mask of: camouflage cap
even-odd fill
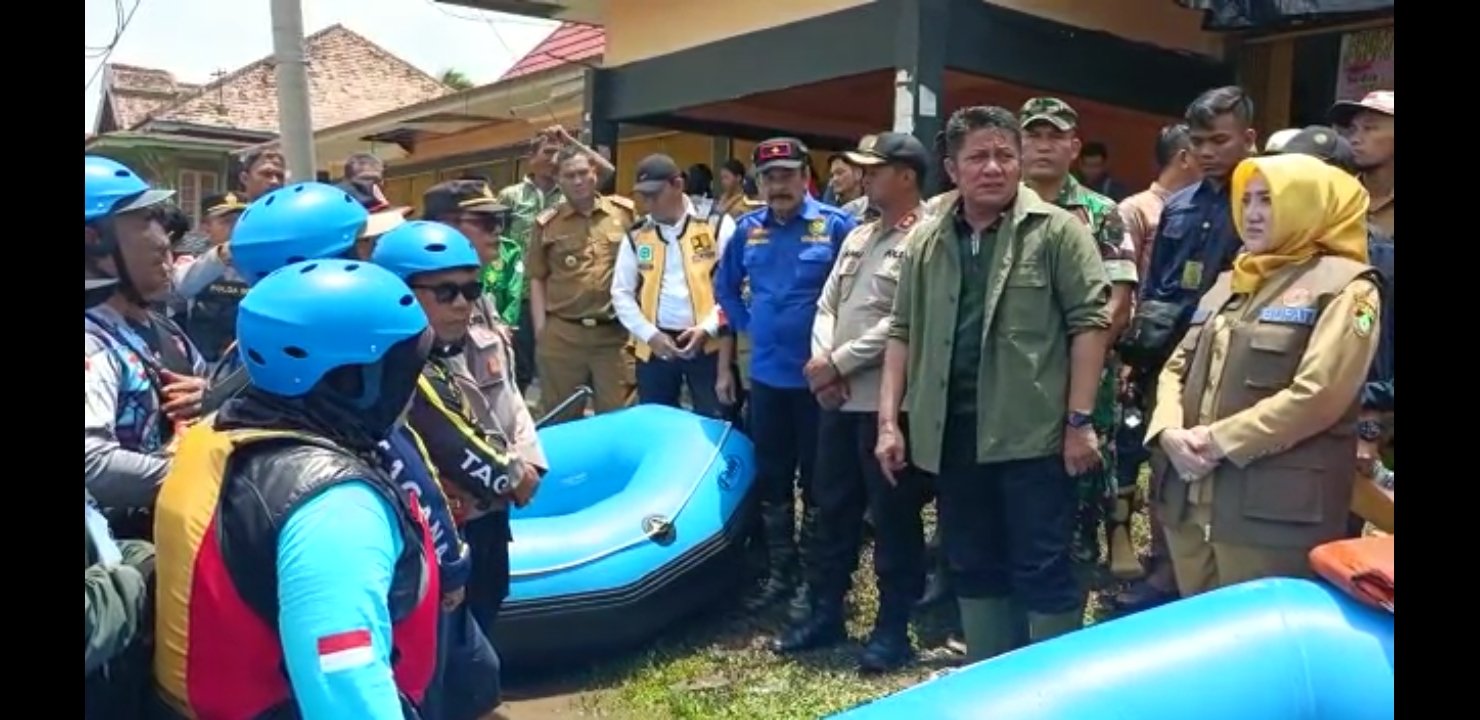
[[[1020,126],[1025,129],[1035,122],[1048,122],[1061,131],[1067,131],[1074,130],[1077,126],[1078,116],[1076,111],[1067,103],[1057,98],[1047,97],[1036,97],[1028,100],[1022,107],[1019,113]]]

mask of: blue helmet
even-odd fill
[[[163,202],[173,197],[174,191],[152,189],[148,183],[127,167],[113,160],[99,156],[85,155],[85,221],[89,223],[108,216],[146,208]]]
[[[426,221],[413,221],[401,225],[380,237],[371,256],[371,261],[393,273],[403,280],[420,273],[435,272],[459,268],[479,268],[481,263],[471,241],[457,229],[441,223]]]
[[[393,347],[419,336],[428,328],[428,319],[407,285],[389,271],[364,261],[321,258],[291,265],[262,278],[245,296],[239,305],[237,331],[241,356],[252,385],[274,395],[297,398],[308,393],[333,369],[348,366],[377,365]],[[393,410],[399,413],[410,393]],[[419,371],[422,361],[416,361],[413,372]],[[372,377],[366,385],[377,384]]]
[[[288,265],[307,260],[343,257],[352,249],[368,218],[366,209],[344,190],[323,183],[307,182],[276,189],[253,201],[241,215],[229,241],[233,265],[247,283],[256,283],[274,271]]]

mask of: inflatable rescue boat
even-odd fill
[[[526,669],[573,663],[646,643],[668,626],[735,590],[744,579],[743,524],[755,470],[753,443],[730,424],[666,406],[643,405],[549,427],[539,433],[551,466],[533,503],[512,513],[510,556],[511,589],[491,636],[507,668]]]
[[[1150,720],[1249,720],[1385,720],[1394,717],[1394,615],[1363,604],[1325,582],[1279,579],[1240,584],[1098,625],[962,669],[836,716],[837,720],[1032,718],[1036,720],[1081,720],[1087,718]]]

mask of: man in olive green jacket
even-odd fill
[[[920,469],[937,475],[938,513],[952,585],[956,589],[970,659],[985,659],[1013,649],[1017,640],[1014,597],[1027,609],[1029,638],[1036,642],[1080,627],[1080,592],[1071,570],[1070,547],[1077,477],[1101,464],[1091,417],[1108,341],[1110,287],[1097,244],[1084,224],[1021,185],[1021,131],[1015,114],[1000,107],[969,107],[955,113],[946,126],[947,170],[961,192],[952,205],[919,226],[907,243],[893,314],[880,397],[878,456],[887,473],[903,469],[907,459]]]

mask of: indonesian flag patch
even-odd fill
[[[317,642],[320,669],[322,673],[329,674],[365,666],[370,664],[375,660],[370,630],[360,629],[335,634],[319,638]]]

